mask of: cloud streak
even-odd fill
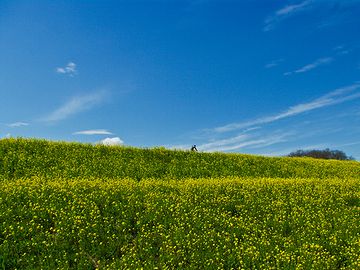
[[[94,129],[92,130],[86,130],[74,132],[73,135],[110,135],[114,134],[104,129]]]
[[[323,65],[330,64],[334,59],[331,57],[324,57],[326,58],[322,58],[318,59],[312,63],[311,63],[300,68],[294,71],[284,73],[285,77],[286,76],[294,74],[307,72],[316,68]]]
[[[21,127],[30,125],[28,124],[30,123],[22,122],[13,122],[15,123],[7,124],[8,127],[13,127],[11,128],[17,127]]]
[[[74,77],[77,73],[77,68],[76,70],[77,65],[73,62],[69,62],[65,67],[57,67],[56,70],[57,73],[62,74],[69,75],[70,77]]]
[[[310,2],[311,1],[307,0],[298,4],[288,5],[284,7],[279,10],[277,10],[275,14],[278,16],[281,16],[293,14],[293,13],[301,10],[309,4]]]
[[[278,66],[281,62],[285,61],[282,59],[277,59],[279,60],[274,60],[264,66],[267,70],[268,69]]]
[[[220,149],[229,145],[232,145],[241,144],[248,140],[249,139],[249,135],[245,134],[240,134],[240,135],[230,138],[213,141],[205,144],[203,144],[200,146],[198,147],[203,151],[212,151],[215,149]]]
[[[247,134],[243,134],[225,139],[218,140],[208,143],[197,146],[199,150],[207,152],[218,152],[239,150],[245,148],[260,148],[287,141],[288,137],[292,135],[292,133],[288,133],[276,134],[275,133],[270,135],[264,136],[259,136]]]
[[[360,1],[358,0],[305,0],[301,1],[299,0],[293,4],[287,5],[277,10],[271,15],[264,20],[264,24],[263,31],[266,32],[274,30],[277,26],[279,24],[285,20],[303,12],[316,9],[321,11],[324,10],[334,9],[335,6],[337,10],[335,14],[326,19],[320,24],[316,27],[319,29],[326,27],[330,27],[338,24],[349,23],[354,22],[351,16],[349,16],[349,10],[353,9],[352,13],[357,11],[355,7],[359,5]],[[319,18],[321,19],[321,15]]]
[[[279,23],[285,19],[288,18],[301,11],[303,11],[311,5],[312,0],[306,0],[296,4],[288,5],[276,11],[274,15],[268,17],[265,21],[265,25],[263,29],[265,32],[273,30],[276,26]]]
[[[277,121],[282,119],[291,117],[307,112],[317,109],[338,104],[348,101],[360,98],[360,91],[354,92],[360,88],[360,81],[353,84],[345,87],[336,89],[312,101],[306,103],[302,103],[294,106],[289,107],[286,111],[277,114],[256,119],[255,120],[238,123],[234,123],[215,128],[213,131],[217,133],[221,133],[233,131],[238,129],[251,127],[257,125],[265,124]]]
[[[100,104],[104,100],[105,96],[105,92],[100,92],[81,96],[74,97],[44,118],[40,120],[47,122],[53,122],[63,120],[71,116],[84,111],[89,110],[95,106]]]

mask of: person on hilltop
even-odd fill
[[[191,147],[191,151],[196,152],[198,151],[196,147],[196,145],[194,145]]]

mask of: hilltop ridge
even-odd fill
[[[306,158],[267,157],[243,154],[213,153],[196,153],[188,151],[172,150],[161,148],[144,149],[120,146],[114,147],[76,143],[54,142],[45,140],[31,139],[1,139],[0,144],[0,176],[6,179],[16,179],[25,177],[38,176],[46,178],[76,178],[83,177],[130,178],[138,180],[149,178],[155,178],[159,179],[170,178],[176,179],[193,178],[227,177],[231,176],[250,177],[305,178],[309,177],[322,178],[360,178],[360,163],[355,161],[318,160]]]

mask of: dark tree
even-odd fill
[[[288,157],[309,157],[321,159],[327,159],[346,160],[356,160],[351,156],[347,156],[343,151],[335,150],[331,150],[327,148],[328,149],[322,150],[298,150],[289,154]]]

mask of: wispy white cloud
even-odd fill
[[[278,66],[278,65],[285,60],[282,59],[276,59],[278,60],[274,60],[266,64],[264,67],[268,69],[271,68]]]
[[[285,111],[281,113],[269,116],[262,117],[254,120],[238,123],[234,123],[219,127],[212,130],[213,132],[220,133],[228,132],[244,128],[252,127],[252,126],[265,124],[277,121],[286,118],[294,116],[317,109],[333,105],[360,98],[360,91],[355,92],[353,91],[360,89],[360,81],[353,84],[345,87],[336,89],[312,101],[305,103],[303,103],[290,107]]]
[[[307,6],[310,2],[311,1],[307,0],[302,2],[298,4],[296,4],[288,5],[278,10],[277,10],[275,14],[279,16],[288,15],[303,9],[303,8]]]
[[[104,140],[100,141],[100,145],[101,144],[109,146],[113,146],[125,144],[123,143],[125,142],[118,137],[114,137],[112,138],[105,138]]]
[[[321,14],[323,10],[331,10],[333,11],[336,7],[336,12],[329,14],[326,18],[322,18],[322,16],[318,16],[322,22],[316,26],[314,24],[314,28],[316,27],[320,29],[327,27],[331,27],[335,25],[347,23],[354,23],[357,18],[356,16],[349,16],[350,11],[354,14],[357,12],[360,1],[358,0],[302,0],[304,1],[297,0],[299,1],[292,3],[294,4],[287,5],[277,10],[271,15],[265,19],[264,24],[263,31],[267,32],[272,30],[276,28],[278,24],[291,17],[297,14],[307,11],[320,11],[316,14]]]
[[[28,126],[29,124],[30,123],[22,122],[16,122],[12,123],[6,125],[9,127],[17,127]]]
[[[254,127],[250,127],[242,131],[244,133],[246,133],[252,131],[261,129],[261,127],[260,126],[256,126]]]
[[[350,53],[351,51],[351,50],[347,48],[343,45],[339,45],[341,46],[337,46],[333,48],[333,51],[338,55],[346,55]]]
[[[293,133],[284,133],[278,134],[274,133],[269,135],[261,135],[249,134],[245,135],[243,134],[232,137],[226,139],[216,140],[209,143],[203,144],[198,146],[199,151],[212,152],[216,152],[231,151],[238,150],[246,148],[248,149],[253,148],[260,148],[287,141],[292,134]]]
[[[338,147],[346,147],[350,146],[359,145],[360,143],[360,141],[356,141],[354,142],[350,142],[339,145],[336,146]]]
[[[56,121],[63,120],[75,114],[88,110],[101,103],[105,98],[105,91],[94,93],[86,95],[74,97],[54,111],[47,116],[40,120],[47,122],[52,122]]]
[[[212,151],[215,149],[217,149],[225,147],[229,145],[238,145],[243,143],[248,140],[250,136],[245,134],[241,134],[234,137],[228,138],[227,139],[215,140],[211,142],[203,144],[200,146],[198,147],[203,151]]]
[[[265,21],[265,25],[263,29],[265,31],[270,31],[274,29],[278,23],[291,16],[299,12],[307,9],[313,1],[311,0],[306,0],[296,4],[288,5],[284,7],[283,7],[275,12],[274,15],[268,17]]]
[[[334,59],[331,57],[324,57],[326,58],[322,58],[318,59],[312,63],[306,65],[294,71],[284,73],[285,77],[286,76],[294,74],[307,72],[316,68],[320,66],[325,65],[331,63]]]
[[[56,72],[60,74],[64,74],[68,75],[72,77],[76,75],[77,73],[77,68],[76,70],[77,65],[73,62],[69,62],[65,67],[58,67],[56,68]]]
[[[86,130],[74,132],[73,135],[110,135],[114,134],[104,129],[94,129],[92,130]]]
[[[229,138],[221,139],[214,139],[208,140],[208,142],[197,146],[197,148],[201,151],[211,152],[214,151],[226,151],[222,149],[228,148],[231,145],[232,148],[236,146],[233,146],[237,144],[243,143],[246,141],[253,140],[253,134],[248,133],[252,133],[261,129],[261,127],[253,126],[242,130],[240,134],[233,136]],[[188,144],[178,144],[176,145],[165,145],[166,148],[177,150],[190,150],[192,145]],[[192,139],[199,140],[203,140],[207,138],[203,137],[193,137]],[[212,134],[207,134],[210,135]]]

